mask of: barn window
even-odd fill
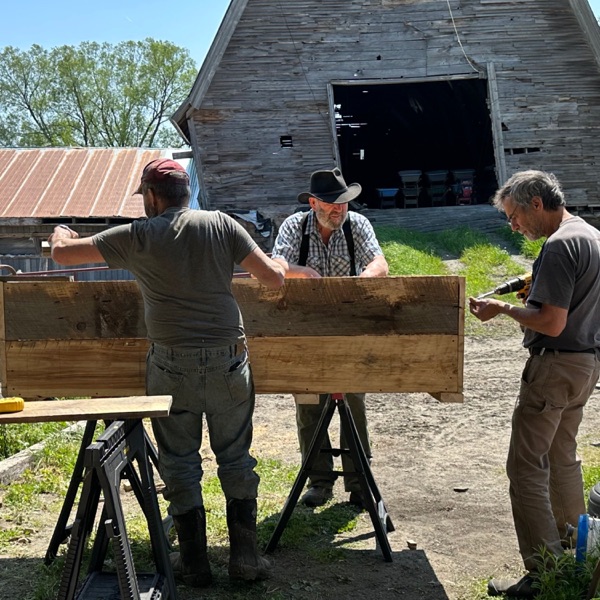
[[[293,147],[293,140],[291,135],[282,135],[284,136],[280,136],[280,144],[281,148],[289,148]]]

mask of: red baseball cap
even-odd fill
[[[168,180],[174,184],[189,185],[189,177],[185,169],[177,162],[173,160],[164,158],[160,158],[152,161],[145,166],[141,178],[141,183],[135,193],[142,194],[142,183],[157,183]]]

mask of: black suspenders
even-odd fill
[[[306,266],[309,251],[310,235],[307,231],[308,215],[308,211],[301,221],[302,236],[300,248],[298,265],[302,266]],[[352,235],[350,219],[347,218],[342,227],[348,249],[350,260],[350,276],[356,276],[355,252],[354,243]]]

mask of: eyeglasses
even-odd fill
[[[510,225],[512,224],[512,219],[513,219],[516,212],[519,207],[518,204],[515,208],[507,218],[507,224]]]

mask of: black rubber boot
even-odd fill
[[[182,515],[172,516],[179,541],[179,552],[170,554],[170,558],[175,578],[176,579],[191,587],[204,587],[210,585],[212,581],[212,575],[207,553],[206,522],[205,507],[198,507]]]
[[[229,574],[230,578],[251,581],[266,579],[270,576],[271,565],[267,559],[259,555],[257,548],[256,526],[257,506],[256,499],[229,499],[227,503],[227,520],[230,542],[230,551]]]

